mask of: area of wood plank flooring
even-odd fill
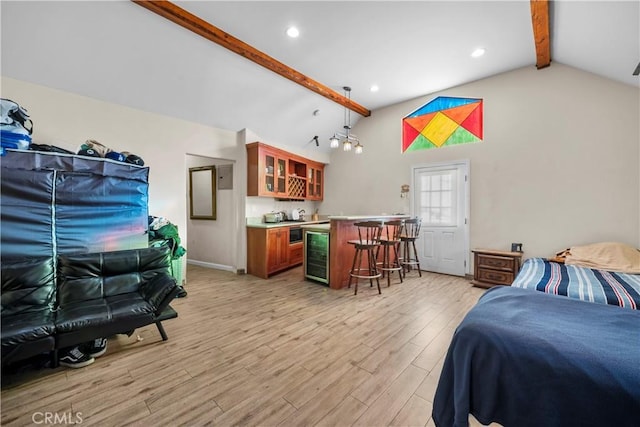
[[[485,290],[472,287],[466,278],[426,273],[420,279],[416,271],[410,272],[403,284],[395,276],[390,288],[382,281],[382,295],[362,282],[355,297],[352,289],[335,290],[302,280],[301,268],[295,268],[267,280],[189,265],[187,286],[188,296],[172,303],[180,317],[163,323],[170,339],[164,343],[154,325],[139,329],[133,336],[120,335],[110,338],[107,353],[83,369],[46,369],[4,376],[1,397],[2,425],[33,425],[43,413],[80,417],[83,425],[120,426],[130,425],[309,426],[431,426],[432,401],[445,353],[456,326]]]

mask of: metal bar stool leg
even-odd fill
[[[391,270],[384,270],[392,267],[390,261],[390,254],[389,245],[385,244],[384,246],[383,257],[383,262],[382,266],[383,268],[382,273],[384,278],[384,276],[386,272],[387,284],[388,282],[388,287],[390,287],[390,282]]]
[[[400,264],[400,260],[398,252],[399,247],[399,243],[393,245],[393,250],[395,258],[394,265],[398,270],[397,269],[400,279],[400,281],[402,284],[403,280],[402,268]]]
[[[357,248],[356,252],[357,266],[357,270],[354,271],[354,274],[356,274],[355,280],[355,290],[354,295],[357,295],[358,285],[359,279],[358,275],[360,275],[361,266],[362,262],[362,250]]]
[[[413,250],[414,251],[415,263],[416,263],[419,275],[420,278],[421,276],[421,272],[420,265],[415,244],[415,240],[412,240],[412,244]]]
[[[375,277],[379,294],[381,294],[380,282],[377,267],[375,255],[373,250],[369,249],[368,251],[369,255],[369,275]],[[371,287],[372,285],[372,280],[374,279],[370,279],[371,283]]]
[[[404,268],[402,269],[404,277],[406,278],[406,274],[408,270],[409,266],[409,264],[407,264],[408,259],[409,251],[408,241],[403,241],[402,244],[402,250],[403,254],[402,258],[403,262],[402,267]]]
[[[370,276],[374,276],[375,275],[376,263],[374,256],[374,255],[371,249],[367,249],[368,263],[368,275]],[[373,278],[371,277],[369,279],[370,283],[370,287],[373,287]]]
[[[350,273],[348,285],[348,289],[349,287],[350,289],[353,277],[352,273],[353,274],[354,273],[357,259],[358,251],[357,247],[355,250],[355,251],[351,269],[349,273]]]

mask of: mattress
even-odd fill
[[[540,291],[551,294],[567,296],[567,297],[584,301],[612,305],[637,310],[640,306],[640,275],[630,274],[600,270],[554,262],[541,258],[530,258],[525,261],[519,273],[511,286]]]

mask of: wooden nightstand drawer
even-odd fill
[[[511,285],[514,279],[514,276],[512,272],[509,272],[497,270],[493,270],[482,268],[478,268],[478,279],[483,282],[488,283],[500,284],[507,285]]]
[[[522,256],[522,252],[513,252],[485,249],[474,249],[474,277],[471,283],[475,286],[487,288],[497,285],[505,285],[510,286],[514,280],[519,270]]]
[[[487,267],[495,269],[499,269],[509,271],[514,271],[515,261],[513,258],[500,256],[481,254],[477,254],[478,268]]]

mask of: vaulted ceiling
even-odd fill
[[[152,112],[168,115],[231,130],[248,128],[268,141],[304,148],[316,134],[326,150],[328,138],[343,125],[345,109],[333,101],[264,68],[132,2],[118,1],[88,2],[24,2],[3,0],[0,4],[1,21],[2,75]],[[350,86],[352,100],[375,113],[376,109],[514,69],[536,65],[536,51],[529,0],[510,1],[410,1],[279,1],[179,1],[175,4],[247,44],[340,94],[343,86]],[[631,75],[640,60],[640,1],[560,1],[550,1],[551,64],[562,63],[629,85],[631,91],[640,88],[639,77]],[[298,26],[301,35],[293,40],[284,34],[290,25]],[[471,52],[479,46],[487,50],[484,56],[472,59]],[[352,112],[352,123],[362,116]],[[376,93],[369,90],[373,84],[380,88]]]

